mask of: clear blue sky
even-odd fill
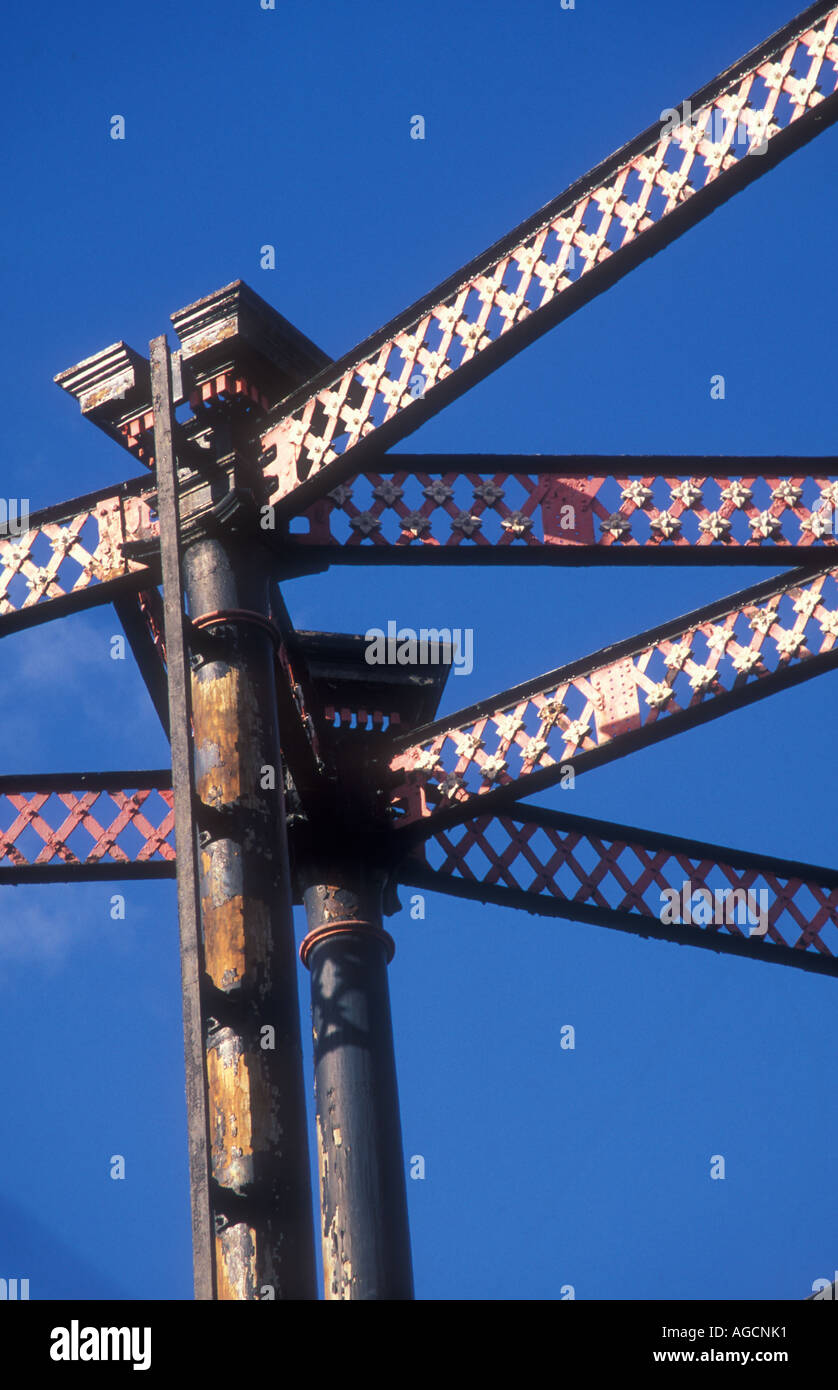
[[[567,12],[555,0],[285,5],[264,12],[255,0],[68,6],[48,3],[10,9],[3,23],[8,72],[1,86],[4,214],[1,493],[45,505],[133,475],[137,467],[52,384],[52,375],[121,337],[142,352],[175,310],[240,276],[332,355],[344,352],[801,9],[793,0],[706,0],[701,6],[580,0]],[[830,1173],[838,1139],[832,1070],[838,981],[433,895],[424,922],[391,919],[397,947],[391,978],[406,1155],[425,1156],[427,1179],[408,1183],[418,1298],[554,1298],[570,1283],[579,1299],[801,1298],[838,1267],[838,1216]],[[5,889],[0,892],[0,979],[6,1043],[0,1090],[0,1277],[29,1277],[32,1298],[189,1298],[191,1270],[175,889],[167,884],[126,885],[127,920],[109,920],[110,885]],[[834,241],[838,132],[833,128],[410,437],[403,450],[825,454],[834,449]],[[287,586],[298,626],[350,631],[399,623],[476,629],[475,672],[449,681],[443,709],[452,709],[779,571],[753,569],[340,571]],[[817,862],[835,862],[835,672],[578,779],[576,789],[539,798],[546,805]],[[168,750],[136,669],[109,658],[113,610],[101,609],[4,640],[0,689],[0,771],[163,766]],[[259,270],[259,247],[276,245],[277,269]],[[726,375],[726,400],[710,400],[710,375]],[[410,116],[426,116],[426,140],[409,139]],[[711,1155],[726,1156],[726,1180],[710,1181]],[[113,1153],[125,1155],[126,1181],[108,1177]],[[125,116],[126,141],[109,139],[111,115]],[[560,1050],[559,1029],[574,1024],[576,1051]],[[309,977],[299,970],[304,1017]]]

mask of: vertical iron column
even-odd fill
[[[193,665],[192,700],[206,985],[205,1012],[208,1018],[206,1057],[216,1233],[217,1299],[316,1298],[310,1181],[290,884],[274,670],[274,641],[268,616],[268,573],[263,551],[250,537],[197,535],[184,548],[184,577],[192,628]]]
[[[349,860],[326,873],[309,872],[302,888],[309,930],[299,953],[311,972],[313,1034],[325,1297],[330,1300],[397,1300],[413,1298],[413,1288],[405,1177],[387,971],[395,946],[381,924],[381,881]]]
[[[215,1288],[213,1220],[210,1192],[208,1117],[204,1052],[202,993],[203,960],[194,815],[194,777],[190,743],[190,675],[185,643],[176,465],[173,443],[173,415],[170,361],[165,336],[150,343],[152,397],[155,423],[155,460],[160,528],[161,567],[164,597],[164,622],[167,645],[167,685],[177,859],[178,916],[180,947],[193,1257],[193,1282],[195,1300],[212,1300]]]
[[[311,1202],[290,883],[274,670],[274,631],[268,616],[268,561],[257,540],[230,529],[238,517],[253,521],[246,497],[217,466],[213,486],[187,468],[179,489],[170,359],[164,336],[151,343],[155,447],[166,612],[181,925],[196,1297],[239,1300],[316,1297]],[[192,673],[190,682],[184,640],[183,596],[188,601]],[[230,442],[222,421],[217,442]],[[195,866],[196,829],[200,864]]]

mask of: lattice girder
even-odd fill
[[[139,479],[31,514],[28,532],[18,538],[0,537],[0,635],[97,604],[109,602],[123,589],[147,587],[157,582],[153,569],[123,553],[126,543],[158,532],[149,501],[153,492],[147,479]]]
[[[22,883],[102,878],[175,877],[174,821],[170,770],[141,773],[85,774],[56,774],[0,778],[0,882]]]
[[[838,665],[838,569],[792,572],[779,580],[770,580],[521,685],[399,740],[389,767],[398,784],[390,795],[393,820],[400,828],[425,821],[424,834],[433,820],[458,821],[477,814],[484,805],[515,799],[560,782],[570,785],[577,774]]]
[[[558,459],[544,472],[402,470],[364,474],[302,512],[310,525],[308,533],[276,534],[276,549],[304,561],[321,547],[327,563],[350,560],[395,563],[414,558],[452,564],[462,560],[550,563],[567,558],[572,563],[686,562],[765,563],[775,556],[788,563],[812,560],[837,542],[838,486],[833,459],[808,460],[805,473],[779,467],[794,460],[751,460],[778,466],[774,472],[735,472],[729,465],[725,474],[685,471],[693,459],[669,460],[681,470],[655,474],[633,471],[631,458],[621,460],[625,472],[561,474]],[[143,478],[32,514],[29,530],[21,537],[0,537],[0,635],[111,600],[124,589],[143,589],[156,582],[154,563],[132,557],[131,546],[139,542],[152,554],[159,536],[151,485]],[[584,489],[591,500],[592,541],[584,540],[587,521],[577,499]],[[562,526],[561,506],[575,507],[577,527]],[[665,512],[678,523],[670,535],[658,523]],[[677,488],[681,494],[661,509],[645,492],[662,502]],[[730,521],[729,529],[712,525],[715,515]],[[703,495],[689,504],[687,487]]]
[[[439,409],[757,177],[838,118],[838,7],[820,2],[700,90],[681,111],[681,121],[659,121],[494,246],[276,407],[260,432],[264,472],[279,504],[296,493],[309,502],[364,466],[366,457],[405,437]]]
[[[327,560],[394,563],[408,552],[445,561],[550,561],[560,549],[571,563],[689,560],[766,564],[769,550],[788,563],[801,563],[836,544],[838,493],[834,459],[691,460],[687,458],[588,460],[609,465],[608,471],[582,472],[586,460],[532,457],[530,471],[504,466],[504,458],[474,456],[456,460],[443,455],[436,470],[434,457],[391,456],[392,472],[369,472],[338,486],[303,512],[309,531],[293,526],[290,543],[301,548],[325,547]],[[713,473],[694,470],[715,463]],[[741,464],[737,472],[720,471]]]
[[[404,860],[398,874],[402,883],[526,910],[541,915],[558,916],[831,974],[838,974],[838,870],[773,858],[626,826],[520,805],[512,815],[485,815],[436,833]]]

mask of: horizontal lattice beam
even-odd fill
[[[673,120],[660,120],[412,307],[274,408],[259,432],[266,476],[273,484],[275,500],[312,501],[366,465],[369,458],[411,433],[442,407],[691,226],[838,118],[838,6],[821,0],[695,94]]]
[[[434,723],[398,742],[389,767],[400,783],[390,796],[394,820],[400,827],[424,821],[417,834],[433,833],[427,823],[459,821],[564,780],[651,743],[677,733],[838,665],[838,569],[818,572],[795,571],[779,580],[769,580],[549,673]]]
[[[327,562],[392,564],[406,560],[424,563],[725,563],[805,563],[836,544],[835,510],[838,505],[838,459],[759,458],[484,456],[433,456],[389,455],[387,471],[368,473],[337,486],[303,513],[307,531],[295,520],[291,526],[292,545]]]
[[[174,825],[170,770],[92,774],[44,774],[0,777],[0,883],[22,883],[175,877]]]
[[[573,919],[652,937],[831,974],[838,974],[838,871],[620,825],[526,806],[509,816],[485,815],[435,835],[401,864],[398,879],[405,884],[525,910],[535,914]]]
[[[355,478],[303,512],[308,532],[294,528],[287,544],[281,533],[262,532],[259,537],[309,564],[352,563],[688,563],[800,563],[836,544],[838,496],[835,459],[600,458],[614,471],[585,472],[586,458],[477,456],[405,457],[404,468]],[[154,494],[147,480],[142,478],[32,514],[29,532],[18,538],[0,537],[0,636],[114,599],[156,581],[158,525],[150,504]],[[131,543],[143,546],[146,561],[130,558]],[[513,464],[540,471],[505,471]]]

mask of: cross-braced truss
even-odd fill
[[[434,833],[401,864],[398,877],[402,883],[550,916],[586,921],[642,935],[831,974],[838,974],[838,871],[597,820],[521,805],[509,814],[485,815]]]
[[[364,667],[361,638],[295,632],[278,588],[266,613],[218,611],[187,620],[184,631],[200,664],[221,625],[256,623],[272,634],[284,767],[278,788],[293,823],[358,827],[402,883],[812,970],[838,974],[838,871],[522,805],[520,798],[838,666],[838,569],[832,567],[838,488],[834,458],[430,456],[386,453],[436,412],[838,119],[838,5],[818,2],[336,363],[239,281],[172,316],[182,347],[171,365],[162,339],[155,348],[166,365],[165,411],[145,358],[120,342],[58,377],[89,417],[151,471],[164,435],[171,479],[179,475],[181,522],[243,531],[274,554],[276,577],[299,576],[336,564],[784,564],[798,568],[431,723],[444,680],[399,681],[398,668],[380,681]],[[113,603],[166,732],[168,672],[160,596],[161,546],[154,476],[146,475],[35,513],[25,535],[0,537],[0,637],[101,603]],[[166,771],[0,777],[0,883],[174,876],[176,865],[172,776]],[[176,502],[168,496],[168,550],[177,549]],[[178,424],[172,408],[188,402],[195,415]],[[663,898],[678,897],[678,915],[662,911]],[[351,768],[354,801],[340,778]],[[168,583],[166,603],[184,617]]]
[[[632,458],[599,459],[474,457],[392,456],[386,460],[392,472],[367,473],[335,488],[303,512],[307,532],[292,523],[292,543],[316,548],[322,561],[350,563],[392,563],[408,556],[422,561],[500,563],[651,563],[696,562],[741,563],[803,562],[835,544],[834,510],[838,504],[838,486],[832,480],[836,460]]]
[[[389,767],[401,783],[392,793],[393,812],[400,826],[428,817],[449,822],[475,814],[478,804],[495,804],[540,790],[635,749],[674,734],[838,665],[838,570],[813,573],[796,571],[779,581],[771,580],[522,685],[402,739]]]
[[[686,120],[653,126],[461,271],[272,411],[274,420],[260,431],[265,474],[273,480],[277,500],[322,491],[321,476],[333,484],[360,470],[372,451],[388,448],[477,381],[718,206],[838,116],[838,6],[814,6],[694,96]]]
[[[291,530],[265,533],[291,566],[334,563],[627,564],[727,564],[814,563],[838,542],[838,492],[834,459],[640,458],[603,459],[479,456],[405,456],[403,468],[391,457],[386,471],[365,474],[335,488],[292,518]],[[0,635],[90,607],[158,582],[159,529],[153,507],[154,489],[142,478],[32,514],[28,531],[18,538],[0,537]]]
[[[128,773],[32,775],[0,778],[0,882],[23,883],[58,881],[82,881],[99,878],[175,877],[174,826],[170,770]]]

